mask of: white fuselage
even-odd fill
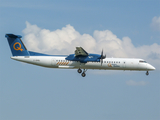
[[[155,70],[155,68],[151,65],[147,63],[142,59],[138,59],[124,58],[107,58],[103,59],[103,62],[101,66],[101,62],[92,62],[82,63],[75,61],[68,61],[64,59],[67,57],[63,56],[15,56],[10,58],[12,58],[12,59],[23,62],[40,66],[51,68],[55,68],[70,69],[79,69],[77,68],[86,69],[96,69],[113,70],[131,70],[146,71]]]

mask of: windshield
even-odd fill
[[[148,63],[146,61],[142,60],[138,61],[141,63]]]

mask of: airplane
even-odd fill
[[[146,75],[149,75],[149,71],[151,71],[155,70],[155,68],[144,60],[143,59],[127,58],[106,58],[106,55],[103,55],[103,48],[101,54],[94,54],[88,53],[81,47],[76,47],[75,53],[74,54],[66,55],[51,55],[39,53],[31,51],[28,51],[21,39],[23,37],[19,35],[10,34],[6,34],[5,37],[7,38],[12,54],[11,59],[18,61],[27,63],[44,67],[52,68],[67,69],[77,69],[77,73],[81,73],[82,77],[85,77],[86,75],[86,71],[89,69],[109,70],[121,70],[140,71],[146,71]],[[83,72],[82,70],[83,68]]]

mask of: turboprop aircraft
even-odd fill
[[[106,58],[106,55],[103,55],[103,49],[101,53],[102,54],[94,54],[88,53],[81,47],[76,47],[75,54],[65,55],[49,55],[35,52],[29,51],[27,49],[21,40],[22,36],[18,35],[10,34],[6,34],[5,36],[8,40],[9,45],[13,56],[10,58],[18,61],[36,65],[44,67],[52,68],[67,69],[77,69],[77,73],[81,73],[82,77],[85,77],[86,75],[86,71],[89,69],[111,70],[122,70],[141,71],[146,71],[146,75],[149,75],[149,71],[155,70],[155,68],[144,60],[143,59],[119,58]],[[82,70],[83,68],[83,72]]]

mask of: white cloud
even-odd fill
[[[92,53],[96,53],[100,54],[102,49],[104,50],[104,53],[106,53],[107,57],[123,57],[140,58],[144,59],[151,63],[152,65],[156,66],[156,69],[160,68],[160,46],[156,43],[155,43],[151,45],[145,45],[137,47],[135,47],[132,43],[131,39],[128,37],[123,37],[122,40],[120,39],[114,34],[109,30],[101,31],[95,30],[92,36],[88,34],[82,34],[82,35],[77,31],[75,30],[73,26],[69,25],[67,25],[61,29],[58,29],[54,31],[51,31],[46,29],[42,29],[40,28],[36,25],[32,25],[28,22],[26,22],[26,27],[23,31],[24,35],[25,34],[24,38],[27,48],[32,51],[41,52],[52,54],[64,54],[68,55],[69,54],[74,53],[76,45],[77,46],[82,46],[87,52]]]
[[[126,84],[130,86],[144,86],[148,84],[148,82],[144,81],[138,81],[128,80],[130,81],[126,81]]]
[[[155,16],[152,20],[151,27],[155,30],[160,31],[160,17]]]

